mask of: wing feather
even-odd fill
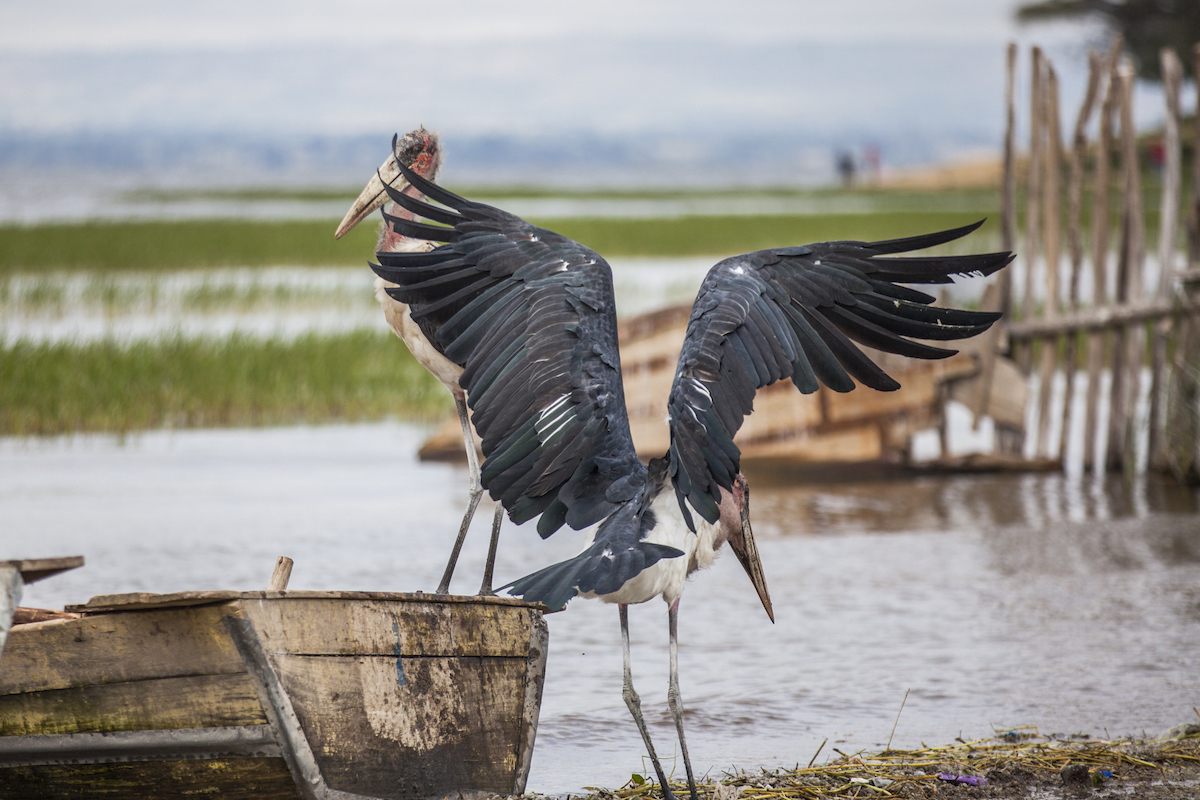
[[[928,345],[913,339],[946,341],[971,337],[987,329],[999,315],[930,306],[934,298],[902,283],[937,284],[952,282],[956,275],[989,275],[1012,261],[1009,253],[938,256],[883,257],[950,242],[978,228],[978,223],[951,230],[880,242],[833,242],[755,252],[721,261],[706,276],[693,307],[668,404],[671,435],[669,474],[686,520],[694,522],[689,508],[710,522],[717,521],[721,489],[729,491],[740,468],[740,452],[733,440],[752,405],[756,390],[787,378],[803,393],[812,393],[822,384],[837,392],[849,392],[859,383],[886,392],[900,386],[854,344],[921,359],[945,358],[956,351]]]
[[[407,180],[424,195],[445,208],[404,196],[385,185],[392,199],[407,210],[439,225],[384,216],[394,229],[406,236],[445,242],[443,246],[421,253],[378,253],[377,274],[398,285],[387,292],[410,307],[410,313],[445,356],[464,368],[459,383],[465,391],[485,457],[481,470],[483,486],[519,523],[541,515],[538,532],[547,537],[564,524],[580,529],[601,522],[646,485],[646,467],[637,458],[630,435],[620,371],[611,270],[601,257],[584,246],[495,208],[461,198],[401,166]]]

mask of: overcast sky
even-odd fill
[[[420,3],[369,0],[169,3],[132,0],[7,1],[0,5],[0,128],[28,133],[122,129],[341,134],[388,132],[420,124],[464,134],[586,132],[612,136],[642,131],[717,134],[736,130],[818,136],[841,132],[897,131],[987,143],[999,140],[1004,43],[1014,38],[1051,44],[1060,58],[1065,92],[1077,91],[1085,43],[1096,33],[1063,25],[1020,30],[1012,20],[1012,0],[764,0],[734,4],[712,0],[626,1],[587,4],[549,1]]]

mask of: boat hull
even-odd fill
[[[329,797],[424,798],[464,791],[519,793],[525,790],[545,672],[546,626],[538,607],[507,598],[450,598],[415,593],[279,592],[213,592],[105,597],[73,609],[84,617],[14,627],[0,666],[0,797],[182,797],[205,787],[223,797]]]

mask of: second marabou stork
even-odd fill
[[[398,169],[411,187],[437,205],[381,184],[404,214],[384,216],[394,234],[444,244],[424,252],[379,251],[374,269],[445,359],[463,369],[458,379],[483,446],[482,485],[517,524],[535,519],[542,538],[565,526],[589,532],[581,554],[530,574],[501,588],[556,610],[578,595],[618,604],[624,655],[624,700],[634,718],[667,798],[673,796],[646,726],[631,676],[627,606],[661,596],[668,605],[670,677],[668,695],[693,800],[698,796],[685,740],[677,664],[677,621],[681,594],[689,574],[710,565],[725,542],[739,559],[772,621],[772,605],[750,523],[749,492],[734,439],[758,389],[787,378],[804,394],[821,386],[847,393],[859,383],[882,392],[900,387],[853,343],[915,358],[943,358],[955,352],[913,340],[957,340],[982,333],[999,315],[933,306],[931,296],[903,284],[950,284],[957,275],[990,275],[1012,261],[1009,253],[944,256],[895,256],[959,239],[981,225],[880,242],[839,241],[758,251],[722,260],[707,273],[694,303],[668,401],[669,451],[645,465],[634,450],[623,392],[611,269],[601,256],[581,244],[494,207],[452,194],[396,160]]]
[[[453,395],[461,426],[470,476],[469,501],[453,548],[436,593],[446,595],[468,529],[482,495],[479,462],[469,420],[464,390],[459,381],[463,368],[448,360],[437,346],[431,343],[422,325],[414,320],[408,306],[388,295],[387,288],[395,286],[377,276],[376,293],[389,326],[405,343],[417,361],[439,380]],[[428,180],[434,180],[440,167],[442,154],[437,136],[422,127],[401,137],[393,137],[391,154],[357,198],[336,230],[335,238],[340,238],[388,201],[385,182],[389,191],[398,191],[411,198],[420,198],[420,191],[406,181],[399,167],[402,162],[408,170]],[[380,228],[376,251],[393,253],[424,253],[436,247],[433,242],[404,235],[385,222]],[[492,576],[503,510],[498,504],[494,515],[490,545],[480,595],[492,595]],[[403,208],[393,207],[394,218],[413,219],[413,215]]]

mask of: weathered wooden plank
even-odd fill
[[[1016,340],[1087,330],[1096,331],[1170,317],[1176,313],[1200,310],[1196,304],[1168,298],[1153,299],[1091,309],[1062,316],[1053,320],[1034,320],[1015,322],[1008,326],[1009,337]]]
[[[528,654],[528,627],[534,610],[527,606],[486,603],[448,605],[430,598],[425,601],[400,601],[378,600],[349,603],[336,599],[287,598],[241,601],[243,610],[253,623],[267,652],[313,655],[381,655],[465,657],[482,656],[525,658]]]
[[[996,357],[994,364],[994,376],[991,390],[987,405],[987,413],[996,423],[1013,428],[1023,427],[1028,391],[1028,386],[1016,364],[1008,358]],[[950,383],[950,399],[960,402],[970,407],[978,407],[982,384],[980,380],[970,378]]]
[[[84,566],[84,556],[72,556],[67,557],[0,561],[0,565],[10,566],[20,572],[24,583],[28,584],[59,573],[65,571]]]
[[[832,393],[829,405],[829,420],[833,422],[846,422],[871,419],[891,414],[915,412],[923,408],[933,409],[938,397],[938,385],[943,382],[962,379],[979,373],[978,361],[966,351],[942,360],[917,362],[909,361],[906,370],[888,370],[901,384],[901,389],[894,392],[881,392],[858,389],[847,395]]]
[[[756,441],[784,436],[819,425],[823,420],[821,397],[819,393],[804,395],[789,380],[779,382],[758,392],[754,400],[754,413],[746,418],[735,439],[735,443],[749,447]]]
[[[756,442],[746,450],[752,455],[744,455],[745,460],[756,458],[789,459],[802,462],[819,463],[848,463],[879,460],[884,454],[883,433],[880,422],[860,424],[823,433],[805,431],[789,437],[768,441]]]
[[[277,656],[272,660],[304,729],[327,784],[334,789],[362,794],[404,798],[436,796],[464,786],[487,791],[510,793],[522,735],[522,717],[527,661],[513,658],[403,658],[387,657],[333,658],[304,656]]]
[[[664,369],[673,376],[686,332],[687,315],[678,324],[641,337],[633,341],[621,341],[621,356],[623,375],[647,369]]]
[[[0,768],[0,796],[8,800],[161,800],[193,800],[198,797],[210,797],[225,800],[297,800],[301,797],[283,760],[278,758],[232,758],[211,760],[152,761],[132,763],[28,766]]]
[[[228,612],[225,606],[208,606],[182,610],[169,610],[113,615],[101,615],[72,620],[44,622],[13,628],[0,667],[0,695],[178,676],[182,674],[213,675],[244,672],[242,661],[220,625],[220,618]]]
[[[650,416],[644,416],[630,419],[631,434],[638,454],[645,458],[660,456],[666,453],[669,447],[669,429],[665,422],[665,412],[657,418]]]
[[[208,590],[204,591],[188,591],[164,594],[141,592],[93,596],[86,604],[67,605],[65,610],[72,613],[114,610],[147,610],[157,608],[178,608],[203,605],[211,605],[240,598],[242,593],[231,590]]]
[[[355,601],[362,600],[412,601],[427,602],[432,600],[444,604],[499,605],[540,608],[539,604],[530,604],[518,598],[487,596],[433,595],[421,592],[345,591],[290,590],[282,591],[254,591],[238,592],[226,590],[210,591],[191,591],[167,594],[135,593],[95,596],[84,605],[67,605],[67,611],[89,614],[209,605],[230,600],[310,599]]]
[[[52,609],[46,609],[27,607],[17,607],[13,619],[13,626],[56,620],[78,619],[80,614]]]
[[[233,726],[267,724],[254,687],[247,674],[243,673],[153,679],[132,682],[0,695],[0,736],[15,736]]]

